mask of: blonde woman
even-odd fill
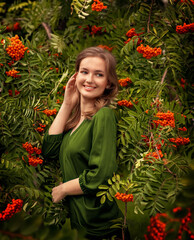
[[[71,227],[80,230],[85,231],[87,238],[92,240],[99,239],[108,239],[115,235],[120,239],[122,235],[120,229],[109,228],[113,224],[111,220],[116,219],[123,216],[115,201],[112,202],[108,200],[103,204],[100,204],[100,198],[96,197],[96,193],[99,191],[98,186],[102,184],[106,184],[108,179],[112,177],[113,173],[117,170],[116,155],[116,138],[117,128],[115,116],[113,110],[108,106],[118,92],[118,82],[116,72],[116,64],[115,59],[111,53],[98,47],[91,47],[82,51],[78,56],[76,62],[76,73],[71,77],[67,83],[63,102],[57,115],[44,138],[42,150],[45,159],[59,159],[63,177],[63,183],[58,186],[53,188],[52,193],[53,202],[56,203],[64,199],[67,201],[70,213]],[[129,240],[129,236],[125,238]]]

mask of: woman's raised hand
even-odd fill
[[[69,106],[69,107],[73,108],[79,99],[79,93],[77,89],[76,83],[76,79],[77,73],[76,73],[72,76],[71,77],[67,83],[64,96],[64,100],[63,102],[64,104]]]
[[[63,133],[65,129],[65,126],[70,116],[72,111],[79,99],[79,92],[77,89],[76,83],[76,79],[77,73],[75,73],[69,80],[66,86],[63,103],[62,104],[57,115],[49,129],[49,134],[51,135]]]

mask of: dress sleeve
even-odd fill
[[[91,193],[95,194],[98,190],[98,186],[102,184],[106,184],[108,179],[112,177],[113,173],[117,170],[116,155],[116,138],[117,128],[116,119],[113,110],[106,107],[99,110],[93,118],[94,123],[93,124],[92,146],[89,159],[88,165],[88,169],[85,169],[81,175],[79,176],[79,180],[80,186],[83,192],[87,194]]]
[[[43,157],[47,160],[53,160],[58,159],[59,155],[59,152],[60,148],[63,138],[63,133],[54,135],[49,135],[47,130],[47,132],[45,134],[43,139],[42,152]]]

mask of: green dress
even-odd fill
[[[100,202],[100,197],[96,197],[96,193],[99,192],[98,186],[102,184],[107,184],[107,180],[113,176],[113,172],[117,171],[116,154],[116,135],[117,131],[116,120],[113,110],[107,107],[103,107],[93,116],[91,120],[85,119],[77,129],[72,133],[72,129],[63,134],[51,135],[45,134],[43,143],[42,152],[45,159],[59,159],[64,182],[77,178],[79,178],[80,187],[84,193],[83,195],[70,196],[66,197],[68,203],[72,228],[85,230],[88,235],[95,236],[101,236],[103,232],[108,234],[116,230],[109,227],[114,223],[109,221],[123,216],[115,201],[109,201],[108,198],[102,206]]]

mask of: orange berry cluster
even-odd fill
[[[156,216],[151,217],[150,221],[150,225],[147,228],[147,233],[148,231],[147,235],[145,235],[144,234],[145,240],[164,240],[166,236],[165,230],[166,224],[161,221],[160,218],[161,216],[165,217],[168,216],[164,213],[157,213]]]
[[[5,210],[0,213],[0,221],[4,221],[9,219],[16,213],[20,212],[22,208],[23,204],[23,200],[19,199],[12,199],[12,204],[7,204],[7,206]]]
[[[32,143],[25,142],[27,143],[22,144],[23,147],[30,155],[34,153],[39,154],[41,154],[41,149],[37,148],[38,147],[34,147],[30,144]]]
[[[190,139],[188,138],[179,137],[177,138],[170,138],[169,141],[175,143],[176,143],[177,146],[188,144],[190,141]]]
[[[32,143],[25,142],[27,143],[22,144],[23,148],[30,154],[33,154],[35,150],[31,144]]]
[[[156,106],[158,109],[162,103],[163,102],[159,102],[161,101],[157,98],[157,100],[156,98],[152,104],[151,102],[151,107]]]
[[[132,202],[133,200],[133,195],[131,194],[121,193],[117,192],[115,195],[115,197],[119,200],[123,201],[124,202]]]
[[[37,127],[36,130],[41,133],[42,132],[46,129],[43,129],[47,126],[44,124],[40,124],[39,122],[39,126],[41,127]]]
[[[36,130],[41,133],[42,132],[44,131],[44,128],[38,127],[37,126]]]
[[[133,28],[129,30],[126,34],[126,35],[128,38],[127,42],[126,40],[125,43],[126,45],[130,40],[131,42],[131,38],[135,36],[137,36],[138,39],[137,45],[141,45],[139,44],[143,41],[139,38],[138,37],[140,35],[144,33],[137,33],[135,32],[135,28]],[[134,43],[134,40],[133,41]]]
[[[61,55],[62,55],[62,53],[58,54],[60,53],[54,53],[53,56],[58,57]]]
[[[185,3],[189,1],[187,0],[180,0],[181,3]],[[194,0],[190,0],[190,1],[194,6]],[[177,0],[174,1],[176,2]]]
[[[36,111],[40,111],[42,109],[37,108],[39,107],[34,107],[35,112]]]
[[[138,45],[139,45],[143,42],[142,41],[140,38],[136,37],[133,39],[133,43],[134,43],[134,40],[137,39],[138,39],[137,44]],[[125,45],[126,44],[131,41],[131,38],[129,38],[125,41]]]
[[[126,35],[128,38],[132,38],[133,36],[137,36],[139,35],[135,32],[135,28],[133,28],[129,30],[126,34]]]
[[[150,146],[150,143],[152,148],[154,147],[154,143],[152,138],[151,140],[147,137],[149,136],[143,135],[140,136],[145,139],[142,140],[147,143],[145,144],[148,146]],[[155,143],[157,144],[155,144],[158,150],[160,150],[162,146],[163,143],[164,145],[164,140],[163,139],[161,140],[162,144],[161,143],[159,144]],[[160,134],[158,137],[160,138]]]
[[[58,74],[59,69],[60,68],[55,68],[56,71]],[[55,69],[53,67],[52,67],[49,69],[51,70]]]
[[[93,35],[99,32],[101,32],[102,28],[103,27],[97,27],[95,24],[93,27],[92,25],[91,31],[91,35]]]
[[[25,51],[30,52],[26,50],[28,49],[28,48],[24,46],[19,38],[19,36],[17,35],[14,36],[16,37],[8,38],[9,39],[11,43],[6,49],[7,52],[10,57],[15,61],[17,61],[24,57],[24,55]]]
[[[185,88],[185,83],[187,86],[186,80],[182,78],[181,77],[180,84],[183,89]]]
[[[190,32],[194,32],[194,23],[188,24],[184,23],[182,27],[181,25],[176,26],[176,32],[180,34],[184,34]]]
[[[124,87],[128,86],[128,83],[132,83],[131,79],[128,77],[127,78],[118,80],[118,81],[120,85],[120,86]]]
[[[39,164],[42,164],[43,162],[43,160],[38,157],[35,157],[31,155],[31,154],[35,153],[39,155],[40,153],[41,155],[41,149],[32,146],[31,143],[25,142],[27,143],[22,144],[23,148],[27,150],[26,151],[29,153],[28,157],[29,161],[29,165],[36,166]]]
[[[182,239],[182,235],[183,231],[184,231],[188,232],[190,239],[194,239],[194,235],[189,228],[188,224],[192,222],[191,210],[189,209],[188,208],[188,213],[185,217],[180,220],[181,224],[179,228],[177,240],[181,240]]]
[[[185,127],[181,128],[178,129],[181,131],[187,131],[187,128]]]
[[[13,77],[14,78],[21,77],[21,75],[16,75],[21,71],[18,71],[14,69],[8,71],[6,71],[6,75],[9,76]]]
[[[103,49],[105,49],[111,52],[113,48],[114,47],[109,47],[105,45],[99,45],[97,46]]]
[[[46,108],[43,112],[48,116],[56,115],[57,114],[57,110],[55,109],[51,110],[47,109]]]
[[[158,152],[151,152],[146,154],[145,159],[152,158],[158,159],[163,157],[163,154],[161,150],[158,150]]]
[[[151,48],[148,44],[145,48],[142,43],[141,45],[137,47],[137,51],[142,54],[143,54],[143,57],[147,59],[149,59],[156,56],[161,55],[162,51],[161,48]]]
[[[42,164],[43,162],[43,160],[41,158],[37,157],[29,156],[29,165],[31,165],[35,167],[39,164]]]
[[[177,207],[173,209],[173,213],[176,213],[182,210],[182,208],[181,207]]]
[[[13,96],[12,90],[8,90],[9,96]],[[20,91],[16,90],[15,91],[15,96],[19,95],[20,93]]]
[[[120,100],[122,101],[118,101],[117,104],[120,106],[125,106],[129,108],[132,108],[133,106],[132,102],[130,101],[124,100]]]
[[[56,103],[59,104],[61,103],[60,99],[57,99]]]
[[[170,126],[174,128],[175,126],[175,124],[174,113],[173,113],[168,110],[167,113],[162,112],[158,112],[156,115],[157,118],[158,116],[159,120],[153,120],[153,121],[156,125],[157,128],[159,126],[157,125],[166,126]]]
[[[12,25],[8,25],[6,28],[6,30],[7,32],[12,31],[16,31],[21,29],[20,24],[21,23],[17,22],[16,23]]]
[[[85,31],[90,31],[90,27],[88,25],[82,29]],[[82,26],[78,26],[78,28],[82,28]]]
[[[92,11],[97,11],[98,12],[102,11],[102,10],[107,8],[108,7],[104,5],[103,2],[98,1],[100,0],[94,0],[93,4],[92,5]]]
[[[176,222],[174,223],[180,222],[180,225],[177,238],[175,239],[177,240],[181,240],[182,238],[183,231],[187,232],[189,236],[188,240],[189,239],[194,239],[194,235],[191,231],[188,225],[188,224],[192,222],[191,210],[188,207],[188,212],[186,216],[182,218],[178,218],[176,217],[175,219],[171,218],[165,213],[158,213],[150,219],[150,224],[147,228],[147,232],[148,232],[145,236],[144,234],[145,240],[166,240],[164,239],[168,238],[168,232],[171,233],[171,231],[174,231],[174,229],[171,229],[166,232],[165,233],[166,225],[168,224],[172,224],[172,222]],[[173,211],[175,214],[183,209],[180,207],[176,207],[178,208],[174,208]],[[165,223],[161,221],[160,217],[163,217],[165,219]]]

